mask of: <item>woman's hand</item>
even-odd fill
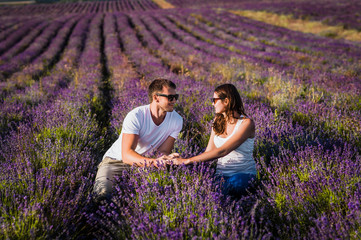
[[[193,163],[189,160],[191,159],[176,158],[174,159],[173,160],[173,164],[176,165],[180,165],[184,164],[187,165]]]

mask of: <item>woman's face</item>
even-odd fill
[[[213,104],[216,113],[221,113],[225,111],[225,108],[226,104],[224,103],[224,99],[220,99],[217,93],[215,92],[214,91],[213,98],[214,100],[212,104]]]

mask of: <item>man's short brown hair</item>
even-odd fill
[[[170,88],[176,89],[176,85],[171,81],[166,79],[154,79],[150,85],[149,84],[148,93],[149,101],[151,102],[153,101],[153,97],[154,93],[162,92],[164,86]]]

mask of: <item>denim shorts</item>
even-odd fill
[[[253,180],[257,179],[255,174],[243,173],[238,173],[231,176],[219,176],[218,182],[219,181],[220,181],[222,192],[223,194],[238,197],[247,194],[247,188],[249,188]]]

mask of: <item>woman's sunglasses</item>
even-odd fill
[[[169,101],[173,101],[173,99],[178,100],[179,94],[169,95],[164,94],[156,93],[157,96],[160,96],[167,97]]]
[[[211,98],[212,103],[215,104],[216,104],[217,100],[221,100],[219,99],[223,100],[225,98]]]

